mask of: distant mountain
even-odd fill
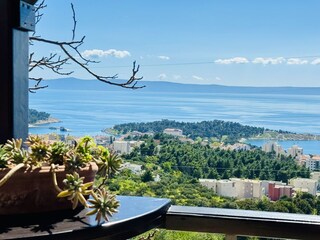
[[[253,87],[231,86],[216,85],[186,84],[177,83],[161,81],[141,81],[139,85],[146,85],[146,87],[142,89],[134,90],[137,91],[146,91],[179,92],[202,92],[225,93],[250,93],[263,94],[291,94],[320,95],[320,87]],[[43,81],[52,89],[64,89],[87,90],[95,90],[118,91],[133,91],[129,89],[125,89],[103,83],[97,80],[83,80],[75,78],[64,78],[60,79],[56,79]]]

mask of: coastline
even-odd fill
[[[280,141],[312,141],[317,140],[315,141],[320,141],[320,135],[305,133],[307,134],[299,133],[279,133],[275,131],[267,131],[267,132],[248,138],[248,140],[261,140]]]
[[[30,124],[27,125],[30,127],[36,127],[40,125],[50,124],[53,123],[58,123],[63,121],[60,120],[55,118],[49,117],[48,119],[44,120],[38,120],[37,122]]]

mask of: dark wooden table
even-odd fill
[[[95,220],[95,216],[86,216],[87,209],[75,211],[70,211],[56,212],[48,214],[44,214],[17,216],[12,216],[0,217],[0,239],[78,239],[126,239],[144,232],[156,227],[160,227],[164,225],[166,212],[170,206],[170,200],[165,199],[142,197],[118,196],[117,198],[120,202],[119,212],[113,215],[108,222],[98,226]]]

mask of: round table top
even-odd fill
[[[95,216],[86,216],[87,209],[69,211],[53,212],[34,215],[30,215],[0,216],[0,239],[24,239],[29,238],[36,239],[40,238],[51,239],[94,239],[103,237],[105,239],[125,239],[142,233],[156,227],[160,227],[164,223],[165,215],[171,204],[169,199],[153,198],[147,197],[117,196],[117,198],[120,202],[119,212],[110,217],[110,221],[98,225],[95,220]]]

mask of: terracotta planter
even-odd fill
[[[71,202],[63,198],[57,198],[57,192],[54,187],[53,182],[52,174],[50,171],[50,167],[42,167],[38,169],[32,170],[21,169],[12,176],[0,189],[0,215],[35,213],[45,212],[58,210],[71,209],[72,205]],[[88,182],[93,181],[98,168],[96,164],[91,164],[80,170],[78,175],[85,177],[84,182]],[[60,166],[58,170],[56,171],[58,184],[62,188],[64,186],[62,182],[65,177],[66,173],[64,166]],[[10,170],[7,169],[0,169],[0,179]]]

